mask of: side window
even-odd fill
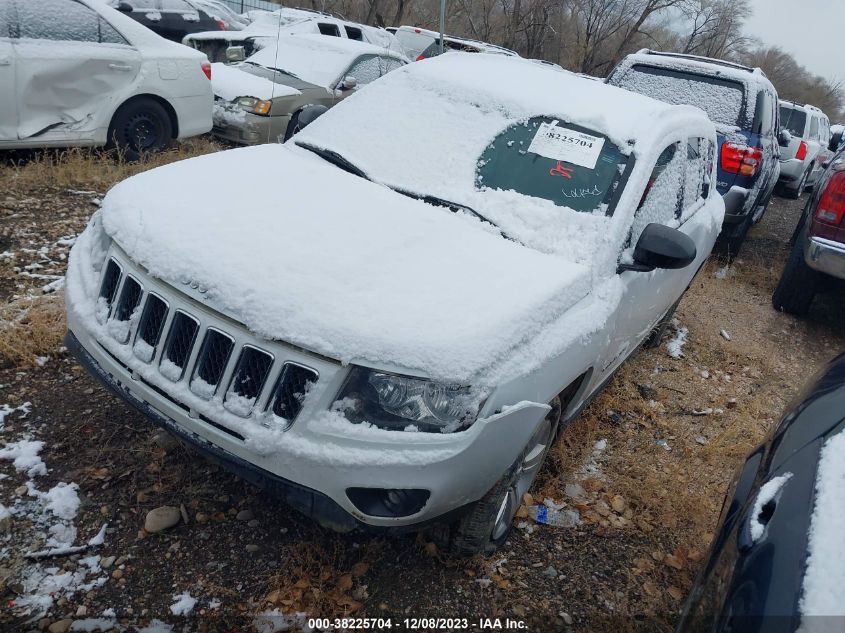
[[[18,20],[18,37],[23,38],[57,41],[72,41],[96,43],[105,42],[126,44],[125,40],[106,22],[98,14],[81,3],[74,0],[42,0],[36,3],[25,0],[16,0],[16,5]]]
[[[811,117],[809,136],[810,140],[819,140],[819,120],[815,115]]]
[[[675,143],[666,147],[658,158],[647,183],[645,191],[634,217],[630,239],[631,247],[636,244],[645,226],[651,223],[668,224],[677,218],[681,211],[685,185],[685,169],[688,158],[687,149],[682,147],[682,143]]]
[[[4,38],[11,37],[11,0],[0,0],[0,38]]]
[[[825,145],[829,144],[830,140],[830,134],[829,121],[825,116],[821,120],[821,142]]]
[[[336,37],[340,37],[340,32],[338,27],[336,24],[324,23],[318,23],[318,28],[320,33],[324,35],[332,36]]]
[[[354,77],[359,85],[367,84],[377,79],[383,75],[401,65],[401,63],[389,58],[372,55],[359,57],[350,67],[344,75]]]
[[[348,26],[344,27],[346,32],[347,38],[358,41],[363,41],[363,35],[361,29],[354,27]]]
[[[756,125],[755,132],[761,135],[770,135],[773,124],[773,116],[771,102],[768,94],[765,90],[761,90],[757,96],[755,116]]]
[[[712,165],[711,148],[711,143],[704,138],[692,137],[687,140],[687,159],[685,167],[684,188],[681,209],[678,216],[682,221],[694,213],[704,196],[709,194],[710,169]]]

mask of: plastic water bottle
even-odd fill
[[[576,510],[564,509],[557,510],[549,508],[545,505],[533,505],[528,508],[529,515],[536,523],[562,527],[572,527],[580,525],[580,515]]]

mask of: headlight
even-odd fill
[[[450,433],[465,429],[474,422],[486,395],[465,386],[448,384],[358,367],[354,367],[339,394],[337,406],[352,423],[366,422],[387,430],[405,430],[411,427],[420,431]]]
[[[252,97],[242,97],[237,99],[238,106],[247,111],[252,113],[265,116],[269,114],[272,104],[272,102],[268,100],[263,100]]]

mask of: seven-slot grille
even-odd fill
[[[215,326],[202,327],[200,320],[182,309],[171,309],[167,301],[154,292],[147,292],[134,276],[124,273],[119,263],[111,258],[103,275],[98,303],[98,316],[102,311],[110,324],[120,324],[126,327],[107,327],[108,332],[119,342],[125,344],[132,339],[133,315],[140,314],[134,335],[133,350],[135,356],[145,363],[155,363],[160,343],[164,340],[157,364],[160,375],[175,383],[188,377],[190,390],[196,395],[207,400],[222,392],[224,408],[243,418],[251,415],[271,379],[276,361],[272,353],[251,344],[244,344],[237,348],[235,338]],[[279,363],[278,377],[272,385],[266,408],[289,425],[300,413],[304,396],[319,376],[316,370],[289,361]]]

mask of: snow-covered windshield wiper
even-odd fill
[[[302,142],[296,141],[296,145],[314,153],[322,158],[347,172],[362,178],[366,180],[370,180],[366,173],[347,159],[337,152]]]
[[[454,212],[459,211],[464,211],[474,216],[478,219],[497,228],[499,226],[475,210],[468,206],[438,197],[426,194],[420,194],[405,190],[391,187],[396,192],[409,197],[434,205],[448,208]]]

